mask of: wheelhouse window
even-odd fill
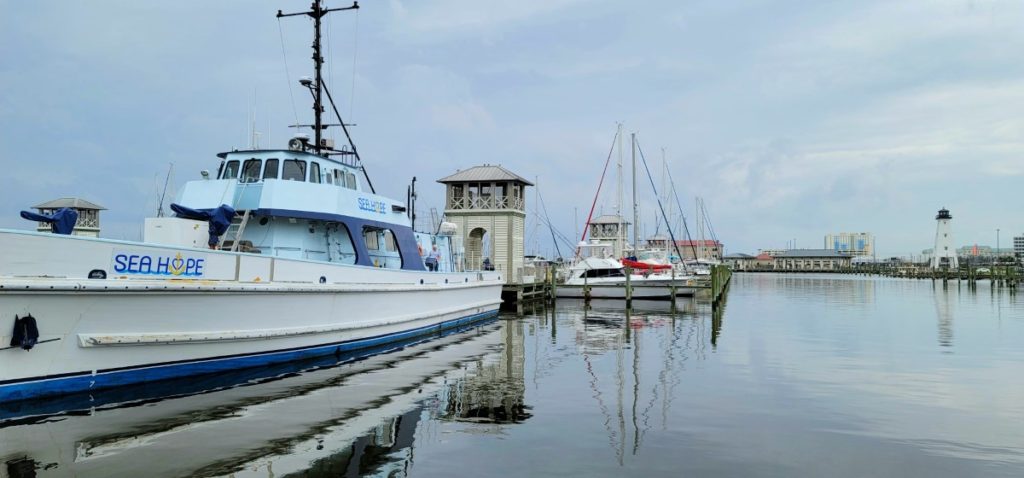
[[[346,187],[353,190],[357,189],[356,182],[356,178],[354,174],[354,173],[349,172],[347,173],[346,174]]]
[[[226,162],[220,179],[235,179],[238,177],[239,167],[239,160],[231,160]]]
[[[324,175],[324,179],[327,185],[333,185],[334,171],[335,170],[327,170]]]
[[[306,165],[305,161],[290,159],[284,161],[282,175],[281,179],[286,180],[301,181],[305,181],[306,175]]]
[[[279,172],[279,160],[276,158],[272,158],[267,160],[266,160],[264,168],[263,179],[274,179],[278,178]]]
[[[314,183],[321,183],[320,167],[319,163],[315,162],[311,162],[310,167],[309,182]]]
[[[247,183],[252,183],[260,180],[260,172],[262,164],[262,160],[254,158],[245,161],[242,168],[240,182]]]

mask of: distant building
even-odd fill
[[[759,249],[759,255],[764,254],[772,257],[784,254],[788,249]]]
[[[98,237],[100,232],[99,211],[106,210],[106,208],[82,199],[76,198],[61,198],[42,203],[32,207],[38,210],[40,214],[52,214],[58,210],[66,207],[75,210],[78,214],[77,221],[72,232],[73,235],[92,237]],[[47,223],[39,223],[37,227],[37,231],[42,232],[51,232],[51,225]]]
[[[831,249],[793,249],[772,257],[774,270],[795,271],[830,271],[850,267],[852,259],[850,255],[841,254]]]
[[[629,248],[627,244],[627,239],[630,222],[620,215],[602,215],[590,221],[588,231],[590,240],[603,244],[608,244],[612,245],[614,257],[620,258],[624,256],[625,251]]]
[[[873,256],[875,252],[874,247],[874,238],[872,234],[863,232],[859,233],[844,233],[826,234],[824,241],[824,247],[835,251],[845,255],[856,256]]]
[[[1024,257],[1024,234],[1013,237],[1013,249],[1014,255],[1018,258]]]
[[[751,269],[756,257],[751,255],[742,253],[735,253],[735,254],[724,255],[722,262],[733,270],[738,271],[748,270]]]
[[[676,243],[685,260],[701,259],[722,261],[723,246],[719,241],[713,240],[678,240]]]
[[[766,254],[760,254],[756,256],[740,253],[735,254],[730,254],[723,257],[723,263],[727,265],[734,271],[757,271],[772,270],[774,258]]]
[[[975,244],[957,248],[957,255],[962,258],[968,257],[989,258],[998,256],[1011,255],[1015,254],[1015,249],[1009,249],[1005,248],[997,249],[993,247]]]

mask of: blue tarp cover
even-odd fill
[[[220,236],[226,232],[235,214],[235,210],[231,206],[224,204],[212,210],[200,210],[188,208],[177,204],[172,203],[170,207],[179,217],[196,220],[208,221],[209,225],[209,239],[208,244],[212,247],[218,245]]]
[[[68,208],[62,208],[49,215],[40,214],[28,211],[21,211],[21,217],[31,221],[45,222],[50,224],[52,232],[67,235],[71,234],[77,221],[78,213],[74,209]]]

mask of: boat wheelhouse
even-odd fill
[[[356,164],[297,150],[255,150],[222,153],[216,176],[203,180],[189,181],[180,192],[178,203],[191,209],[211,210],[228,203],[237,213],[232,227],[227,230],[221,248],[276,257],[418,271],[425,270],[420,251],[423,247],[413,232],[406,204],[367,191],[365,179]],[[182,236],[175,229],[194,229],[193,224],[182,223],[180,218],[152,218],[147,221],[146,242],[171,243]]]

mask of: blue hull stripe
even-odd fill
[[[55,377],[37,377],[0,385],[0,401],[4,402],[75,393],[155,381],[236,370],[241,368],[256,367],[329,355],[337,355],[361,349],[410,339],[419,336],[442,332],[447,329],[463,326],[496,316],[499,310],[492,310],[420,328],[344,342],[321,344],[303,348],[260,352],[251,354],[209,358],[161,364],[147,364],[131,367],[97,371],[94,376],[90,371],[73,374],[65,374]]]

